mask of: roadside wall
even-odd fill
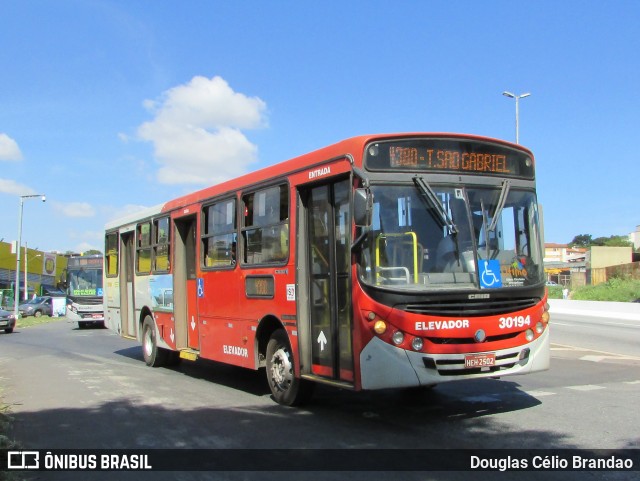
[[[550,306],[551,324],[553,324],[553,314],[569,314],[594,317],[599,317],[614,318],[640,321],[640,303],[593,301],[566,300],[560,299],[549,299],[548,302]]]

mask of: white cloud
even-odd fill
[[[110,206],[105,206],[102,210],[102,216],[109,222],[122,219],[129,216],[139,213],[150,208],[142,205],[132,204],[127,204],[118,208]]]
[[[51,202],[55,210],[62,213],[64,216],[69,217],[77,218],[84,217],[91,217],[95,216],[95,210],[89,203],[79,202],[66,203],[56,202]]]
[[[154,119],[141,125],[138,130],[138,136],[142,139],[153,143],[156,160],[162,165],[157,174],[159,182],[167,184],[208,184],[220,182],[244,173],[248,170],[249,165],[257,160],[257,147],[247,139],[241,130],[260,128],[266,125],[266,104],[257,97],[250,98],[232,90],[225,80],[220,77],[207,78],[196,75],[189,83],[175,87],[165,92],[159,102],[145,101],[144,106],[155,114]]]
[[[10,137],[6,134],[0,132],[0,161],[21,161],[23,158],[22,153],[16,141]]]
[[[32,195],[36,194],[36,191],[26,186],[9,179],[4,179],[0,178],[0,193],[4,193],[18,195]]]

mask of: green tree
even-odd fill
[[[607,237],[602,236],[594,239],[591,234],[582,234],[580,235],[576,235],[573,240],[569,244],[570,247],[583,247],[598,246],[621,247],[634,246],[629,240],[627,236],[614,235]]]
[[[628,236],[619,236],[613,235],[605,241],[605,246],[618,247],[633,247],[633,244],[629,240]]]
[[[593,244],[592,243],[592,235],[590,234],[583,234],[579,235],[576,235],[572,241],[569,244],[570,247],[588,247]]]

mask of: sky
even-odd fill
[[[640,94],[640,2],[634,0],[607,2],[587,0],[492,1],[378,0],[269,1],[165,0],[0,0],[0,238],[9,243],[17,238],[21,195],[46,194],[46,202],[27,197],[23,204],[22,242],[44,251],[103,251],[104,225],[111,220],[256,169],[271,165],[356,135],[415,131],[468,133],[515,141],[515,101],[502,95],[503,91],[532,94],[519,101],[519,141],[536,156],[538,196],[544,210],[545,242],[566,243],[582,233],[595,237],[630,234],[640,223]]]

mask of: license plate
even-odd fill
[[[483,354],[465,355],[465,368],[491,367],[495,365],[495,353],[487,353]]]
[[[93,314],[92,317],[94,319],[101,319],[103,316],[99,314]]]
[[[10,321],[0,321],[0,326],[4,326],[8,325],[8,322]]]

